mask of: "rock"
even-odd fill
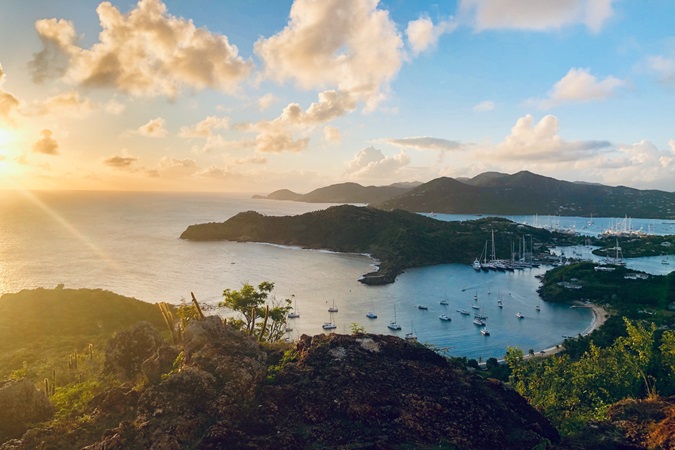
[[[151,384],[158,384],[161,380],[162,375],[169,373],[174,368],[174,364],[180,352],[176,347],[165,345],[159,348],[155,354],[144,361],[141,366],[141,370]]]
[[[30,380],[24,378],[18,381],[12,380],[0,382],[0,443],[10,439],[20,437],[26,430],[28,424],[50,419],[54,414],[53,408],[46,394],[42,391],[37,389]]]
[[[105,357],[104,372],[117,374],[123,380],[133,380],[141,371],[141,366],[144,361],[155,354],[160,347],[167,345],[159,332],[153,325],[146,321],[142,321],[125,330],[119,332],[108,342]]]
[[[268,430],[266,436],[252,436],[261,448],[295,448],[384,448],[441,446],[464,449],[521,449],[559,440],[559,435],[549,421],[536,411],[515,390],[496,380],[485,380],[458,367],[436,353],[418,344],[411,344],[397,337],[369,335],[355,337],[335,335],[301,336],[297,349],[299,356],[297,362],[288,364],[277,374],[273,385],[264,387],[259,398],[261,415],[269,411],[270,416],[261,416],[259,426],[249,425],[256,430]]]

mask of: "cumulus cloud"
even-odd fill
[[[0,64],[0,120],[1,120],[7,123],[12,123],[11,114],[19,107],[20,103],[18,99],[11,94],[7,92],[2,89],[6,76],[2,69],[2,67]]]
[[[472,109],[473,111],[478,112],[483,112],[490,111],[494,110],[496,105],[493,101],[486,100],[479,103],[475,105]]]
[[[406,35],[414,57],[435,46],[442,35],[450,33],[456,29],[457,23],[452,19],[446,20],[434,25],[431,19],[427,17],[422,17],[414,21],[409,22],[406,29]]]
[[[546,115],[537,124],[531,114],[518,119],[510,134],[488,156],[492,158],[512,161],[543,162],[552,162],[575,161],[594,157],[600,152],[610,149],[612,145],[609,141],[566,141],[559,134],[559,121],[554,115]]]
[[[575,169],[588,172],[594,179],[602,180],[603,183],[611,185],[622,185],[641,188],[651,188],[655,187],[672,192],[673,188],[673,179],[675,179],[675,153],[671,150],[661,150],[651,142],[644,140],[636,143],[617,145],[615,151],[610,154],[599,155],[592,159],[575,163]]]
[[[331,126],[325,126],[323,129],[323,137],[326,142],[337,143],[341,142],[341,134],[338,128]]]
[[[670,84],[671,83],[675,83],[675,60],[671,59],[661,56],[650,56],[647,60],[648,68],[655,73],[659,78],[661,82]]]
[[[390,138],[382,139],[383,142],[400,147],[407,148],[412,148],[420,150],[432,150],[449,151],[462,149],[462,144],[458,142],[439,138],[427,137],[411,137],[409,138],[402,138],[398,139]]]
[[[258,106],[261,111],[265,111],[266,110],[273,104],[278,100],[276,96],[270,93],[267,93],[259,98],[257,101]]]
[[[50,129],[45,129],[41,131],[42,138],[33,144],[33,152],[48,155],[59,155],[58,150],[59,146],[57,142],[53,137],[53,133]]]
[[[221,179],[227,178],[229,174],[221,168],[215,166],[212,166],[196,172],[195,176],[201,177]]]
[[[207,138],[213,135],[216,130],[225,130],[229,128],[229,119],[226,117],[209,116],[194,125],[182,127],[179,132],[179,136],[185,138]]]
[[[255,51],[264,63],[264,72],[267,77],[278,82],[293,81],[302,89],[327,88],[336,88],[340,91],[348,93],[359,101],[365,101],[368,109],[373,109],[384,97],[389,89],[389,83],[400,69],[403,57],[403,42],[394,22],[390,19],[387,11],[377,9],[378,0],[295,0],[291,8],[289,23],[283,30],[271,37],[259,39],[255,45]]]
[[[189,159],[179,159],[171,157],[163,157],[159,162],[159,164],[156,170],[161,177],[176,178],[191,176],[198,171],[198,167],[196,161]]]
[[[255,155],[250,157],[238,159],[234,161],[238,164],[251,164],[262,165],[267,163],[267,158],[262,156]]]
[[[593,33],[599,32],[608,19],[612,17],[614,13],[612,5],[615,0],[461,0],[459,9],[462,16],[467,17],[475,29],[479,31],[490,29],[515,29],[541,31],[556,30],[568,26],[579,24],[586,26]]]
[[[104,159],[103,162],[104,165],[117,169],[126,170],[130,170],[135,162],[138,161],[138,158],[123,153],[122,155],[114,155]]]
[[[345,92],[332,90],[318,93],[318,101],[313,103],[304,112],[298,103],[291,103],[284,108],[280,116],[271,121],[264,121],[256,123],[239,125],[238,129],[249,131],[254,131],[258,133],[255,139],[256,150],[260,152],[275,153],[288,151],[297,152],[304,150],[309,145],[309,138],[305,137],[295,139],[294,133],[307,133],[320,124],[331,121],[352,111],[356,108],[356,98]]]
[[[616,90],[626,86],[626,81],[618,79],[612,76],[607,77],[601,81],[591,74],[588,69],[582,69],[572,68],[563,78],[556,83],[546,99],[539,102],[540,107],[545,108],[552,107],[563,103],[574,102],[585,102],[597,100],[603,100],[614,95]]]
[[[379,180],[391,178],[396,176],[402,168],[406,167],[410,162],[410,158],[403,149],[399,154],[391,156],[385,156],[382,151],[371,146],[363,149],[358,152],[352,160],[348,162],[348,167],[344,174],[353,179],[374,179]]]
[[[102,30],[99,35],[99,40],[89,49],[77,46],[75,28],[69,20],[45,19],[36,22],[35,27],[43,44],[43,50],[36,54],[30,64],[34,80],[39,81],[49,78],[65,77],[69,81],[87,86],[115,88],[135,96],[153,96],[164,95],[175,98],[183,88],[198,89],[210,88],[232,93],[252,70],[252,64],[239,57],[237,47],[230,44],[227,37],[195,26],[192,21],[170,15],[161,0],[140,0],[135,8],[126,14],[122,13],[109,2],[103,2],[96,8]]]
[[[36,103],[27,107],[24,112],[29,115],[38,115],[47,116],[84,118],[90,114],[97,106],[94,102],[86,98],[81,98],[78,91],[74,90],[73,90],[48,98],[42,102]]]
[[[148,137],[156,138],[160,138],[166,136],[168,132],[165,127],[165,119],[160,117],[151,120],[147,123],[138,128],[137,132],[141,135]]]

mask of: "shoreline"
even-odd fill
[[[586,336],[602,326],[606,322],[607,318],[610,314],[604,307],[591,303],[583,303],[579,301],[572,302],[571,308],[582,308],[591,309],[593,315],[593,319],[590,325],[585,330],[581,332],[581,336]],[[534,353],[534,355],[524,354],[524,359],[528,359],[532,357],[546,357],[558,353],[563,349],[562,342],[553,346],[549,347]]]

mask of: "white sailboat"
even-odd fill
[[[324,324],[322,326],[323,329],[327,330],[331,330],[337,328],[337,326],[334,322],[332,318],[332,313],[330,313],[330,321],[328,322],[324,322]]]
[[[401,326],[397,323],[396,316],[396,307],[394,307],[394,320],[390,322],[387,326],[389,328],[393,330],[401,330]]]
[[[414,326],[411,321],[411,327],[412,331],[405,334],[405,340],[413,342],[416,342],[417,340],[416,332],[415,331]]]
[[[295,300],[295,296],[293,294],[292,296],[294,300],[294,307],[292,311],[288,313],[287,317],[291,319],[300,317],[297,306],[297,300]]]
[[[335,313],[333,312],[338,312],[338,308],[335,306],[335,302],[333,298],[333,304],[332,306],[328,308],[328,312]]]

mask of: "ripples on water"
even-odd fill
[[[373,260],[363,255],[351,255],[286,248],[272,245],[225,242],[188,242],[177,238],[190,223],[221,222],[241,211],[252,210],[271,215],[298,214],[331,206],[326,204],[312,204],[251,199],[241,195],[209,194],[77,192],[47,192],[28,194],[4,193],[0,199],[0,293],[15,292],[25,288],[53,287],[62,282],[69,288],[102,288],[150,302],[164,301],[176,303],[189,298],[191,290],[205,304],[216,305],[224,288],[238,289],[244,283],[275,282],[275,295],[281,299],[295,295],[301,317],[292,321],[291,337],[322,332],[321,324],[331,319],[327,310],[334,300],[339,310],[332,318],[338,326],[336,332],[349,332],[351,322],[359,323],[370,332],[404,334],[414,329],[420,341],[449,348],[451,355],[474,357],[502,357],[507,345],[537,350],[559,343],[562,335],[577,335],[589,326],[592,316],[589,310],[541,303],[541,312],[536,312],[538,280],[533,277],[544,269],[532,269],[510,273],[477,273],[467,265],[448,264],[408,270],[392,285],[371,288],[356,282],[360,275],[373,269]],[[455,309],[471,309],[474,293],[487,320],[492,336],[482,336],[470,316],[461,316]],[[386,326],[395,316],[404,330],[392,333]],[[378,319],[367,319],[364,314],[372,309],[379,315]],[[437,318],[444,311],[453,319],[444,323]],[[500,310],[495,302],[501,292],[504,308]],[[444,307],[438,303],[447,296],[450,306]],[[514,315],[520,310],[527,318],[519,320]],[[419,303],[429,307],[426,311],[418,310]],[[477,216],[453,216],[472,220]]]

